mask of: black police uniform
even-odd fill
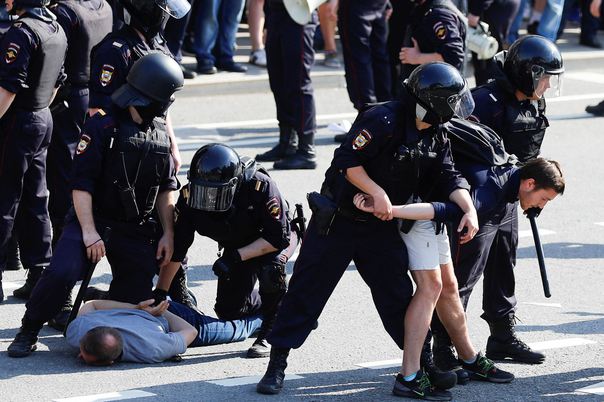
[[[72,182],[72,189],[91,193],[95,225],[99,234],[104,237],[107,258],[112,270],[113,279],[110,286],[109,295],[111,299],[135,304],[152,296],[153,278],[159,270],[156,258],[157,241],[161,232],[158,223],[150,218],[158,193],[177,190],[177,182],[173,172],[169,138],[166,132],[164,120],[156,118],[153,123],[154,127],[142,127],[135,124],[127,110],[120,110],[111,115],[101,111],[86,121],[75,155]],[[40,326],[57,314],[74,284],[84,276],[90,265],[83,243],[81,229],[75,214],[70,212],[50,265],[45,271],[28,301],[23,326]],[[133,187],[138,211],[132,208],[132,199],[127,197],[126,187]]]
[[[54,233],[53,240],[57,242],[64,219],[71,204],[71,194],[69,183],[72,161],[88,107],[88,83],[90,76],[90,50],[111,31],[112,21],[112,11],[106,0],[59,0],[51,8],[67,37],[68,47],[65,63],[65,71],[68,79],[55,98],[51,107],[53,118],[53,134],[48,153],[47,179],[50,193],[49,202],[49,211]]]
[[[453,231],[452,235],[453,249],[452,258],[455,263],[455,272],[458,282],[460,297],[465,310],[473,289],[484,272],[483,291],[483,310],[487,313],[502,317],[514,311],[515,305],[513,269],[501,269],[502,264],[495,261],[502,258],[506,261],[515,260],[518,237],[517,220],[510,219],[512,211],[516,211],[520,181],[519,168],[511,165],[490,167],[466,161],[456,156],[456,166],[472,187],[471,194],[479,219],[480,230],[471,241],[463,245],[459,244],[459,233]],[[457,222],[463,214],[455,204],[447,203],[433,203],[435,210],[435,220]],[[511,287],[502,285],[502,281],[511,285]]]
[[[478,16],[488,24],[491,35],[498,41],[498,50],[501,51],[506,43],[510,27],[517,14],[521,0],[468,0],[468,9],[469,13]],[[477,85],[485,84],[491,77],[491,69],[493,65],[492,60],[478,60],[475,54],[473,54],[472,61]]]
[[[284,6],[282,0],[267,0],[265,4],[266,25],[267,33],[266,41],[267,67],[270,87],[275,99],[279,126],[292,128],[300,135],[314,135],[316,130],[315,105],[313,94],[313,89],[310,77],[310,70],[314,61],[313,39],[318,20],[317,13],[313,13],[311,22],[305,25],[301,25],[292,20]]]
[[[52,131],[52,118],[48,107],[54,91],[64,79],[62,68],[67,43],[63,30],[46,9],[41,7],[31,7],[13,24],[0,43],[0,87],[17,95],[0,121],[0,212],[0,270],[4,269],[6,258],[6,245],[12,234],[16,216],[18,215],[17,233],[21,233],[20,240],[21,257],[25,268],[39,268],[48,265],[51,255],[51,234],[47,203],[46,168],[46,154]]]
[[[385,15],[388,0],[340,0],[338,7],[338,30],[341,38],[345,65],[347,89],[351,101],[356,109],[360,111],[364,104],[391,100],[391,77],[387,46],[388,27]]]
[[[411,23],[407,29],[407,33],[405,38],[404,47],[413,47],[412,37],[416,40],[422,53],[439,53],[446,63],[450,64],[460,71],[463,71],[465,60],[465,48],[466,26],[459,12],[449,0],[428,0],[424,3],[417,5],[412,14]],[[402,64],[402,78],[407,78],[418,65]]]
[[[380,104],[361,113],[353,125],[345,141],[335,152],[333,161],[325,176],[321,193],[333,201],[334,215],[328,212],[326,219],[321,217],[325,210],[313,214],[285,296],[272,331],[267,338],[274,348],[299,348],[309,334],[332,292],[352,260],[372,292],[373,299],[386,330],[399,347],[403,349],[405,312],[413,293],[411,281],[407,274],[408,260],[405,246],[400,235],[397,220],[382,221],[355,208],[351,198],[360,191],[347,181],[343,173],[350,167],[363,166],[370,178],[385,190],[393,204],[405,204],[413,194],[428,201],[436,188],[447,195],[459,188],[468,188],[467,183],[454,168],[448,140],[442,134],[438,125],[419,133],[415,124],[415,102],[405,90],[401,95],[403,100]]]
[[[246,169],[245,178],[236,193],[231,208],[224,212],[212,212],[193,209],[187,205],[189,186],[183,188],[176,206],[176,216],[173,261],[181,263],[194,239],[195,232],[215,240],[226,254],[262,238],[278,250],[264,255],[241,262],[233,266],[228,278],[219,277],[215,310],[219,318],[227,320],[235,319],[261,312],[266,317],[273,317],[286,290],[285,273],[270,269],[275,264],[283,266],[286,261],[280,253],[290,245],[290,228],[287,205],[280,193],[275,182],[267,175],[259,171],[251,172]],[[253,288],[259,279],[259,295]]]
[[[160,52],[172,57],[164,39],[160,33],[148,42],[141,38],[135,30],[127,24],[120,29],[109,34],[97,45],[92,49],[91,56],[90,89],[89,108],[110,108],[112,104],[111,94],[126,82],[126,78],[134,62],[147,54],[154,52]]]

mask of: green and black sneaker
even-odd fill
[[[484,356],[479,352],[474,362],[470,364],[466,363],[462,360],[460,360],[463,369],[469,373],[471,379],[496,383],[508,383],[515,379],[513,374],[497,368],[493,361]]]
[[[440,390],[434,387],[433,387],[427,374],[422,369],[416,373],[415,379],[409,381],[405,381],[404,376],[399,373],[396,378],[394,386],[392,391],[394,395],[404,397],[433,401],[448,401],[452,400],[452,394],[448,391]]]

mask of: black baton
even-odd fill
[[[83,300],[84,296],[89,284],[93,274],[98,263],[94,263],[90,262],[86,273],[81,283],[80,287],[63,333],[64,336],[66,336],[67,329],[69,325],[76,317]],[[111,230],[110,228],[106,228],[103,238],[103,241],[105,244]]]
[[[547,274],[544,258],[543,250],[535,218],[538,216],[541,211],[539,208],[531,208],[527,210],[526,215],[530,222],[531,227],[535,245],[539,265],[541,278],[543,286],[544,294],[546,298],[550,298],[551,296]]]

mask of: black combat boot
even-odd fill
[[[66,327],[68,323],[69,317],[73,309],[72,292],[70,291],[67,298],[64,303],[60,311],[52,319],[48,321],[48,325],[53,328],[61,332],[64,332]]]
[[[15,271],[23,268],[20,258],[20,254],[17,240],[12,236],[7,245],[7,260],[5,270]]]
[[[283,170],[306,169],[315,169],[317,166],[317,162],[314,143],[314,133],[299,135],[299,144],[297,152],[293,155],[287,157],[274,163],[274,169]]]
[[[29,355],[38,348],[36,345],[38,338],[38,334],[43,324],[37,323],[33,323],[24,317],[22,321],[22,325],[14,340],[9,346],[7,350],[9,357],[25,357]]]
[[[604,101],[601,101],[599,104],[592,106],[591,105],[586,107],[585,109],[587,113],[593,114],[597,116],[604,116]]]
[[[283,386],[283,382],[285,375],[285,370],[287,366],[287,359],[290,349],[288,348],[280,348],[272,347],[270,354],[270,359],[266,373],[257,385],[257,392],[263,394],[279,394]]]
[[[271,351],[271,347],[266,338],[270,332],[272,328],[273,324],[275,320],[275,316],[273,313],[271,318],[263,320],[262,326],[261,326],[256,340],[248,350],[247,353],[247,358],[259,358],[268,357]]]
[[[420,365],[429,378],[432,385],[437,388],[444,390],[450,389],[456,385],[457,381],[457,375],[452,371],[442,371],[435,365],[430,342],[432,337],[430,333],[424,343],[420,357]]]
[[[261,154],[256,154],[255,160],[261,162],[274,162],[295,154],[297,149],[297,137],[294,129],[290,127],[280,127],[279,141],[277,145],[268,151]]]
[[[461,366],[456,355],[451,341],[447,333],[444,328],[441,330],[433,330],[434,345],[433,350],[434,364],[440,369],[446,371],[453,371],[457,377],[456,383],[459,385],[464,385],[468,383],[470,379],[469,375]]]
[[[172,300],[176,302],[184,305],[197,311],[197,301],[195,297],[192,292],[188,289],[187,284],[187,280],[186,273],[182,266],[181,266],[176,273],[173,279],[169,289],[168,294]]]
[[[13,291],[13,296],[19,299],[28,300],[34,288],[42,274],[44,268],[40,267],[32,267],[28,269],[27,277],[25,284],[21,287]]]
[[[545,355],[539,352],[534,351],[516,336],[514,328],[515,324],[515,315],[512,313],[497,322],[488,322],[491,334],[488,339],[486,351],[486,355],[489,359],[496,360],[503,360],[507,358],[519,362],[533,364],[539,364],[543,363],[545,359]]]

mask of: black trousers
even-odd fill
[[[371,290],[373,300],[386,330],[398,346],[402,349],[404,338],[404,317],[413,293],[413,287],[407,272],[408,264],[406,248],[399,233],[396,221],[385,222],[374,220],[367,222],[358,222],[337,215],[327,236],[318,235],[314,219],[310,221],[289,285],[288,291],[283,299],[272,331],[267,339],[273,347],[298,348],[304,343],[325,305],[350,262],[354,261],[358,272]]]

